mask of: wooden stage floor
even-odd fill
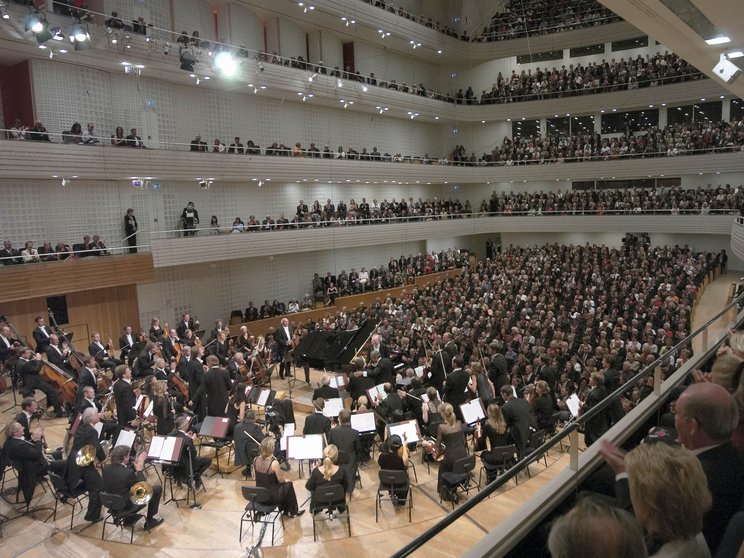
[[[246,555],[246,549],[254,540],[249,527],[239,543],[240,518],[245,505],[240,488],[253,480],[244,481],[240,471],[229,466],[230,474],[205,477],[206,492],[198,493],[202,509],[177,508],[174,503],[160,506],[160,514],[166,521],[149,534],[137,526],[133,544],[129,545],[129,534],[108,526],[106,540],[101,541],[102,522],[91,526],[83,521],[82,514],[76,515],[74,528],[70,531],[70,507],[61,507],[56,520],[43,522],[49,514],[41,511],[35,518],[21,517],[3,525],[0,541],[0,556],[29,558],[84,557],[144,558],[157,557],[237,557]],[[289,557],[388,556],[447,514],[452,506],[440,504],[436,491],[436,464],[428,472],[419,452],[412,455],[418,479],[415,483],[412,473],[414,507],[412,523],[408,523],[407,511],[394,509],[389,502],[383,502],[379,522],[375,523],[375,500],[378,467],[374,461],[360,471],[363,488],[356,487],[351,500],[351,538],[339,520],[319,524],[319,541],[313,542],[312,519],[308,513],[297,519],[285,519],[285,530],[277,524],[275,547],[270,546],[270,529],[266,534],[262,548],[265,557]],[[483,503],[427,545],[418,555],[430,558],[458,556],[527,500],[568,464],[569,456],[556,449],[548,454],[548,468],[542,462],[531,464],[532,478],[520,477],[518,486],[511,482],[496,495]],[[729,273],[708,285],[695,312],[694,325],[703,324],[725,304],[729,287],[739,274]],[[66,424],[65,419],[42,419],[50,447],[60,446]],[[308,496],[295,464],[289,474],[294,481],[298,500],[302,503]],[[53,496],[38,489],[32,505],[53,505]],[[0,499],[0,513],[13,517],[18,515],[11,505]],[[0,414],[0,425],[4,426],[21,408],[15,408]],[[293,390],[293,398],[307,393],[311,388],[298,381]],[[12,394],[0,394],[0,409],[12,405]],[[728,320],[719,320],[714,329],[720,332],[728,326]],[[304,423],[305,413],[297,412],[298,428]],[[321,372],[313,371],[311,380],[319,381]],[[287,382],[276,380],[276,389],[282,389]]]

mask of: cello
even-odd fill
[[[78,384],[70,374],[53,364],[47,361],[41,361],[42,365],[39,374],[45,378],[47,382],[53,386],[57,390],[58,398],[61,404],[67,407],[74,408],[75,404]]]

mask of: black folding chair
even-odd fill
[[[331,484],[317,487],[313,494],[313,503],[310,510],[313,517],[313,533],[314,541],[317,541],[317,522],[327,520],[331,521],[336,517],[347,522],[349,537],[351,537],[350,514],[349,508],[346,502],[345,488],[337,484]],[[334,516],[335,510],[338,510],[338,515]],[[321,511],[324,515],[317,516]],[[343,507],[343,511],[338,509]]]
[[[54,510],[52,516],[53,520],[56,521],[57,510],[60,503],[71,507],[72,511],[70,521],[70,530],[73,526],[76,507],[79,507],[82,512],[84,500],[88,497],[85,487],[82,485],[72,490],[68,489],[64,478],[54,472],[49,472],[48,475],[52,485],[55,502]]]
[[[130,544],[132,543],[134,534],[134,528],[138,520],[145,517],[137,512],[142,508],[132,504],[121,495],[102,492],[99,495],[102,504],[108,511],[103,523],[101,540],[105,539],[106,526],[109,521],[122,530],[125,528],[130,528]]]
[[[484,472],[486,477],[484,486],[491,483],[498,475],[502,474],[514,465],[517,461],[516,457],[517,451],[516,445],[512,445],[496,447],[492,448],[490,452],[490,462],[486,461],[481,454],[481,460],[483,467],[480,469],[478,481],[478,488],[480,491]],[[518,484],[518,478],[514,477],[517,484]]]
[[[458,493],[464,492],[468,495],[470,489],[478,487],[473,482],[474,476],[473,471],[475,467],[475,455],[470,455],[454,461],[452,471],[446,472],[442,474],[442,489],[448,497],[447,499],[452,503],[453,509],[458,500]],[[442,495],[440,492],[440,504],[442,501]]]
[[[271,527],[271,536],[272,546],[274,545],[275,535],[275,523],[278,517],[281,522],[282,528],[284,528],[283,516],[279,510],[277,505],[268,504],[270,497],[270,493],[266,488],[251,486],[244,486],[241,488],[243,496],[248,502],[240,521],[240,528],[239,541],[242,542],[243,531],[243,526],[245,522],[251,523],[251,528],[253,532],[256,522]]]
[[[527,455],[533,451],[541,446],[545,441],[545,430],[538,430],[530,435],[527,445],[525,449],[525,455]],[[544,462],[546,468],[548,467],[547,458],[547,452],[542,454],[543,455],[539,457],[534,461],[538,462],[542,459]],[[528,478],[531,478],[531,472],[528,464],[526,468],[528,474]]]
[[[402,502],[408,504],[409,524],[412,520],[412,510],[413,502],[409,476],[407,471],[397,470],[387,470],[381,469],[379,472],[379,479],[380,483],[377,490],[376,500],[375,515],[376,523],[378,520],[378,514],[383,500],[391,501],[395,506]],[[405,498],[400,499],[400,494],[404,489],[406,493]],[[384,493],[388,494],[387,498]]]

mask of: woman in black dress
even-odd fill
[[[543,380],[538,380],[535,385],[535,392],[530,402],[530,406],[535,417],[539,429],[550,432],[555,429],[556,419],[553,415],[558,411],[555,407],[550,393],[550,389],[547,382]]]
[[[438,408],[444,422],[439,425],[435,447],[437,455],[444,455],[439,465],[438,481],[437,488],[442,500],[451,501],[451,495],[445,490],[443,490],[442,475],[452,471],[454,462],[462,458],[467,456],[463,426],[462,422],[457,420],[452,405],[448,403],[444,403]]]
[[[478,423],[476,427],[478,431],[479,443],[476,449],[482,450],[481,457],[482,461],[491,465],[496,465],[501,463],[493,458],[492,452],[494,448],[512,445],[515,443],[508,429],[500,407],[495,403],[488,406],[487,411],[487,418],[483,426]]]
[[[256,479],[256,486],[267,489],[270,495],[269,505],[278,505],[279,510],[285,515],[292,518],[301,516],[305,510],[299,510],[297,500],[292,481],[284,476],[278,462],[274,456],[275,439],[269,436],[262,440],[259,447],[259,455],[254,460],[253,467]]]
[[[158,435],[165,436],[171,433],[175,428],[175,408],[173,399],[169,398],[167,380],[157,382],[152,396],[153,404],[153,412],[157,420],[157,427],[156,431]]]
[[[315,497],[315,492],[318,487],[334,484],[340,485],[345,491],[348,484],[346,478],[346,473],[344,468],[339,467],[338,463],[338,450],[335,445],[331,444],[325,448],[323,453],[324,457],[322,464],[318,464],[311,474],[306,484],[306,489],[311,492],[311,510],[316,511],[321,511],[328,502],[317,501]],[[334,502],[334,507],[341,512],[345,511],[346,505],[345,497],[343,501]]]

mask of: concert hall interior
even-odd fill
[[[3,478],[0,493],[0,554],[7,556],[275,556],[336,555],[547,556],[549,522],[570,508],[571,490],[591,484],[604,462],[599,437],[625,447],[669,409],[671,394],[692,381],[692,369],[711,370],[710,349],[738,324],[744,265],[744,28],[730,16],[742,12],[737,0],[492,0],[0,0],[0,414]],[[134,528],[112,524],[110,490],[132,511],[128,490],[136,480],[141,508]],[[408,493],[380,488],[380,458],[408,471]],[[279,511],[248,516],[251,488],[268,482]],[[339,405],[351,411],[352,428],[370,408],[373,426],[352,443]],[[345,501],[320,512],[322,495],[334,478],[344,487]],[[602,391],[608,418],[603,429],[584,417]],[[525,400],[532,431],[515,426],[513,409]],[[258,435],[285,439],[262,457]],[[496,466],[493,447],[513,444],[514,450]],[[437,390],[443,406],[427,403],[429,385]],[[118,437],[132,452],[110,453]],[[474,470],[455,478],[473,455]],[[405,431],[422,443],[396,439]]]

